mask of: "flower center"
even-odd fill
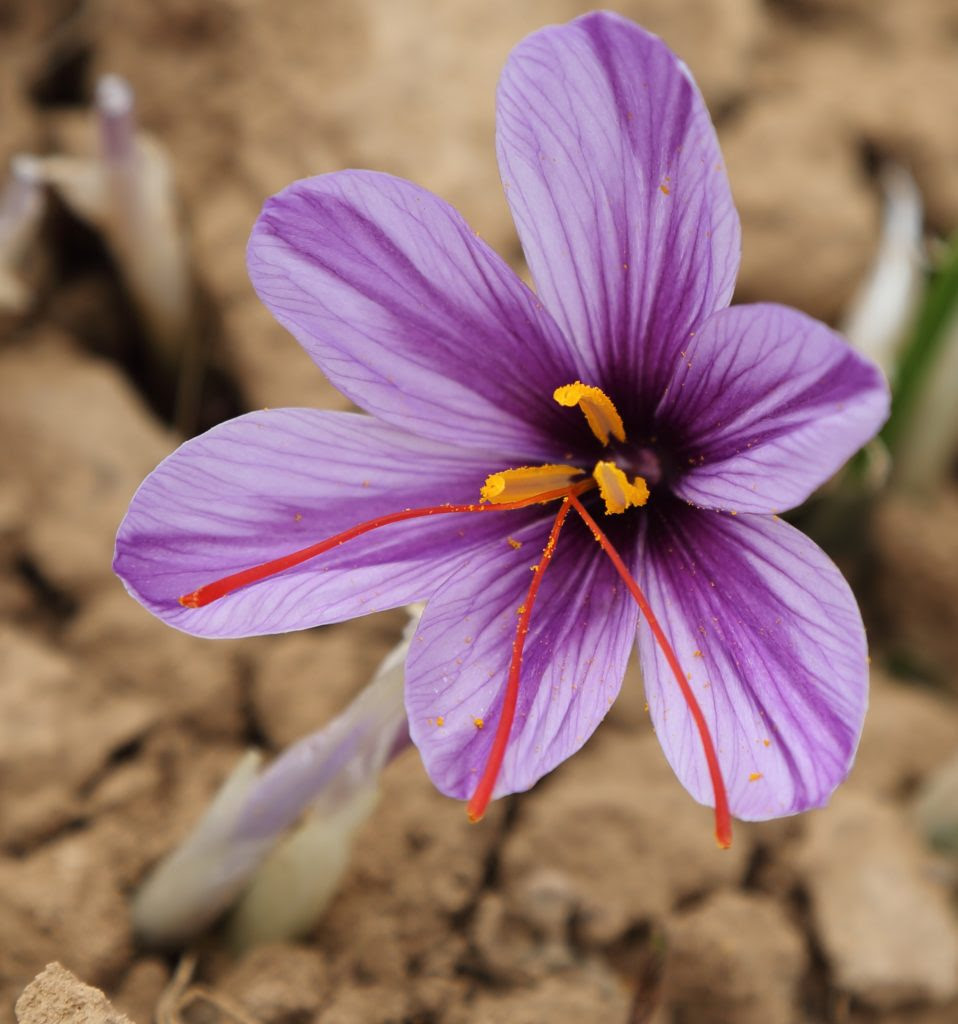
[[[662,458],[659,453],[649,447],[641,447],[634,452],[630,461],[631,468],[643,478],[650,487],[655,487],[661,482],[666,474]]]
[[[481,500],[494,505],[529,499],[541,493],[578,485],[586,475],[586,471],[575,466],[560,464],[545,464],[504,470],[488,476],[481,492]],[[609,446],[611,436],[621,443],[627,440],[623,421],[611,399],[597,387],[577,382],[556,389],[552,395],[559,404],[568,407],[579,406],[592,432],[604,446]],[[591,475],[605,504],[606,514],[619,514],[631,507],[642,507],[649,499],[649,489],[643,476],[637,475],[630,480],[626,472],[612,460],[598,460]],[[646,460],[642,464],[657,472],[656,483],[661,474],[658,463]]]

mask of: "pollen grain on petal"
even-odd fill
[[[609,461],[600,461],[596,465],[593,475],[599,486],[600,495],[605,503],[606,512],[610,514],[622,513],[629,507],[640,507],[647,502],[649,495],[647,484],[642,477],[637,477],[630,483],[627,476],[617,465]]]
[[[560,405],[571,408],[578,405],[585,416],[589,426],[595,436],[605,445],[609,443],[610,435],[621,442],[625,441],[625,431],[623,421],[612,400],[600,388],[577,381],[571,384],[558,387],[553,393],[554,400]]]
[[[540,494],[549,494],[571,486],[577,479],[582,477],[582,470],[575,466],[558,464],[543,464],[545,465],[510,468],[488,476],[481,490],[481,500],[493,504],[500,504],[532,498]]]

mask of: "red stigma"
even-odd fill
[[[500,772],[516,712],[524,647],[530,625],[532,611],[545,570],[552,561],[560,531],[570,510],[574,508],[610,560],[637,604],[674,675],[698,731],[712,784],[715,804],[715,834],[720,847],[729,848],[732,840],[731,818],[726,791],[714,745],[704,716],[675,653],[645,596],[612,544],[577,497],[596,486],[595,479],[589,478],[573,485],[515,501],[496,504],[450,504],[403,510],[366,521],[319,542],[277,558],[225,576],[178,598],[179,604],[188,609],[201,608],[241,589],[311,560],[351,540],[384,526],[433,515],[509,511],[557,500],[562,501],[519,616],[500,717],[482,776],[466,807],[469,818],[474,822],[481,819],[487,808]]]
[[[280,557],[223,577],[178,598],[179,603],[186,608],[194,609],[206,606],[246,586],[276,575],[312,559],[364,534],[385,526],[413,519],[443,514],[507,511],[565,498],[571,494],[582,493],[595,485],[589,478],[570,489],[564,488],[512,502],[496,504],[451,504],[405,510],[368,520],[322,541]]]
[[[725,786],[714,745],[706,721],[675,653],[644,594],[607,537],[574,494],[570,494],[567,500],[575,509],[609,558],[638,605],[673,673],[698,730],[713,788],[715,804],[715,835],[719,846],[724,849],[730,847],[732,840],[731,818]]]
[[[468,817],[473,823],[481,820],[489,804],[503,761],[516,710],[524,646],[529,629],[533,606],[544,574],[554,555],[559,534],[575,496],[568,491],[555,519],[541,558],[535,568],[533,578],[520,614],[512,649],[512,654],[502,708],[495,735],[482,776],[467,806]]]

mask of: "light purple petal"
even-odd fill
[[[513,535],[522,547],[502,546],[493,558],[485,553],[471,556],[430,600],[411,646],[406,673],[406,703],[411,736],[435,785],[445,794],[463,799],[471,796],[484,769],[500,715],[519,612],[533,577],[529,569],[539,561],[549,528],[539,525]],[[618,693],[634,639],[636,611],[614,571],[573,513],[560,534],[556,555],[546,571],[533,612],[525,647],[517,711],[494,797],[526,789],[581,747],[607,712]]]
[[[168,623],[196,635],[224,637],[288,631],[344,619],[425,598],[473,550],[504,541],[509,531],[542,516],[542,509],[434,516],[392,525],[371,532],[317,558],[227,596],[203,608],[182,608],[177,597],[228,575],[299,550],[367,520],[408,508],[477,501],[486,474],[501,464],[495,456],[455,448],[400,432],[363,415],[300,409],[258,411],[223,424],[183,445],[154,471],[140,487],[118,532],[115,568],[135,598]]]
[[[867,650],[862,622],[852,593],[836,567],[812,541],[778,518],[748,515],[733,517],[675,505],[674,509],[650,522],[636,575],[675,650],[710,727],[734,815],[745,820],[761,820],[821,806],[849,771],[857,745],[867,702]],[[639,642],[647,699],[656,733],[677,776],[698,801],[714,803],[700,739],[675,681],[646,626],[641,625]]]
[[[552,389],[577,378],[573,351],[539,301],[448,204],[411,183],[381,173],[349,171],[300,180],[268,200],[254,228],[248,248],[249,275],[259,295],[281,324],[290,330],[343,394],[382,420],[424,437],[445,440],[453,435],[462,446],[490,447],[554,461],[557,445],[551,438],[564,421],[552,398]]]
[[[514,50],[501,79],[498,96],[498,155],[506,192],[539,296],[583,354],[587,382],[603,386],[624,404],[623,387],[655,394],[668,380],[685,339],[698,323],[730,301],[740,253],[740,230],[716,136],[700,94],[687,69],[658,38],[613,13],[597,13],[532,34]]]
[[[761,304],[731,307],[712,316],[688,343],[683,360],[660,404],[657,416],[681,440],[683,469],[688,471],[673,488],[678,495],[698,505],[748,512],[778,512],[797,506],[878,431],[888,414],[889,392],[880,370],[825,325],[797,311],[779,305]]]

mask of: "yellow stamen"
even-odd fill
[[[593,475],[599,486],[600,494],[605,503],[607,514],[621,513],[631,506],[640,507],[648,501],[649,491],[645,480],[638,475],[631,484],[625,473],[613,463],[608,461],[600,461],[596,465]]]
[[[496,505],[526,499],[572,486],[574,479],[582,477],[584,471],[574,466],[555,464],[508,469],[488,476],[481,491],[481,499]]]
[[[554,400],[562,406],[570,407],[579,406],[585,416],[589,426],[594,434],[604,445],[609,443],[610,434],[621,442],[625,442],[625,433],[623,421],[610,398],[600,388],[577,382],[557,388],[553,394]]]

